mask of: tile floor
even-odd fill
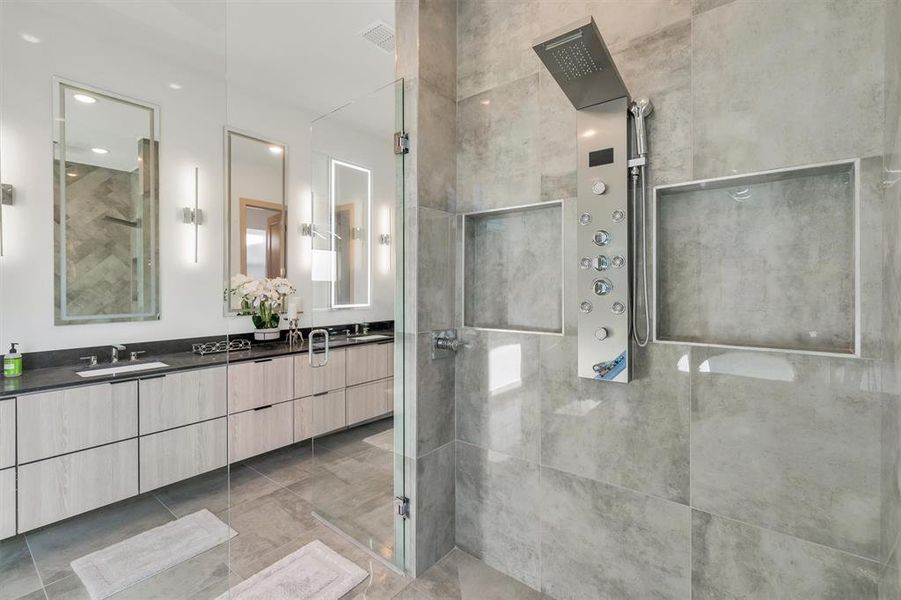
[[[388,419],[316,440],[315,454],[310,443],[302,443],[231,466],[230,473],[220,470],[82,515],[31,533],[0,542],[0,600],[88,600],[87,593],[69,565],[72,560],[202,508],[215,513],[240,534],[228,544],[223,544],[114,596],[115,600],[150,600],[213,599],[237,583],[317,538],[369,572],[370,576],[348,594],[347,598],[388,599],[517,599],[540,598],[539,594],[456,549],[416,581],[399,575],[311,515],[316,511],[387,559],[393,555],[392,460],[389,443],[392,421]]]

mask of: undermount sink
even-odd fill
[[[76,374],[84,378],[114,375],[125,373],[164,368],[168,366],[165,362],[151,362],[150,363],[132,364],[127,364],[119,366],[105,368],[77,371]]]
[[[370,335],[365,335],[356,337],[348,338],[355,342],[371,341],[391,338],[392,336],[377,334]]]

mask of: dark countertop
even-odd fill
[[[284,340],[273,342],[254,342],[250,350],[236,352],[202,355],[195,354],[188,348],[184,352],[155,354],[151,356],[144,355],[141,360],[133,363],[123,359],[118,365],[139,364],[158,361],[166,363],[167,367],[115,375],[84,378],[75,373],[86,369],[85,365],[72,365],[26,370],[21,376],[14,378],[0,378],[0,398],[61,388],[115,381],[119,382],[136,380],[147,377],[187,370],[303,353],[309,350],[308,342],[305,340],[302,346],[290,349]],[[330,349],[393,342],[394,331],[371,331],[369,335],[389,335],[392,339],[386,339],[358,342],[344,336],[333,336],[330,341]],[[112,367],[110,363],[102,363],[93,368],[99,369]],[[318,341],[314,346],[314,353],[322,349],[322,344]]]

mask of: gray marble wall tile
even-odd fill
[[[545,68],[541,67],[538,74],[539,82],[538,91],[539,99],[539,165],[541,176],[541,201],[574,198],[577,194],[577,112],[556,81]]]
[[[456,354],[456,431],[457,439],[491,450],[536,462],[539,457],[540,394],[539,387],[540,335],[483,331],[464,329],[462,338],[471,345]]]
[[[469,327],[553,333],[562,333],[563,324],[562,237],[562,204],[550,203],[508,212],[497,212],[468,216],[465,221],[464,308],[464,325]]]
[[[881,483],[882,496],[881,527],[881,559],[888,559],[892,551],[898,544],[901,534],[901,403],[896,396],[889,396],[883,399],[882,414],[881,459],[882,478]]]
[[[685,347],[654,345],[641,349],[633,346],[633,382],[623,385],[579,379],[576,374],[577,349],[575,336],[542,338],[540,359],[541,383],[541,463],[563,471],[685,504],[689,501],[689,394],[688,351]]]
[[[772,353],[692,349],[691,471],[692,506],[700,509],[867,557],[880,556],[880,449],[882,400],[878,369],[870,361]]]
[[[879,600],[896,600],[901,597],[901,552],[897,548],[890,556],[880,573],[878,588],[878,596]]]
[[[543,467],[541,471],[541,510],[542,520],[541,555],[542,591],[554,598],[632,598],[685,599],[690,598],[690,508]]]
[[[417,526],[416,565],[417,573],[423,573],[455,547],[455,443],[452,441],[429,453],[421,456],[416,460],[417,510],[416,528]]]
[[[878,563],[795,538],[694,510],[692,514],[692,599],[697,600],[722,600],[726,598],[815,598],[826,600],[875,600],[877,596]]]
[[[881,2],[825,2],[815,1],[767,3],[738,1],[696,15],[692,23],[692,102],[694,133],[694,177],[699,179],[793,165],[823,162],[843,158],[880,155],[882,148],[883,88],[883,6]]]
[[[417,205],[451,212],[455,211],[456,197],[455,188],[456,178],[456,103],[452,98],[441,93],[427,80],[420,78],[419,82],[417,106],[418,131],[417,148],[417,162],[419,166]]]
[[[539,60],[531,48],[535,38],[539,35],[538,0],[493,1],[477,0],[460,0],[458,4],[457,61],[457,99],[463,99],[538,72]]]
[[[540,161],[538,72],[528,75],[458,102],[457,115],[457,212],[467,212],[539,202],[541,185]],[[486,2],[493,6],[499,3]]]
[[[418,208],[416,220],[416,296],[417,331],[422,332],[453,327],[454,319],[454,269],[455,217],[447,212],[425,208]]]
[[[493,567],[536,589],[539,587],[539,555],[540,509],[536,500],[539,496],[539,469],[537,464],[457,441],[456,474],[456,542],[459,547]]]
[[[419,62],[419,22],[420,0],[395,0],[395,28],[396,32],[395,39],[395,74],[397,78],[403,78],[408,81],[418,78]]]
[[[422,457],[439,447],[447,444],[455,439],[455,362],[454,357],[432,360],[430,351],[432,342],[431,332],[417,334],[416,370],[417,380],[415,392],[417,417],[417,436],[416,457]]]
[[[885,135],[884,144],[885,164],[893,173],[890,179],[896,182],[901,178],[901,0],[886,0],[885,30],[885,82],[886,86],[885,97]]]
[[[419,45],[419,78],[433,85],[438,93],[456,102],[456,89],[457,67],[456,57],[457,29],[457,0],[419,0],[419,26],[420,30]]]

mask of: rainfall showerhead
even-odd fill
[[[592,17],[587,17],[550,34],[535,43],[532,47],[577,110],[619,98],[630,96],[613,62],[597,27]]]

